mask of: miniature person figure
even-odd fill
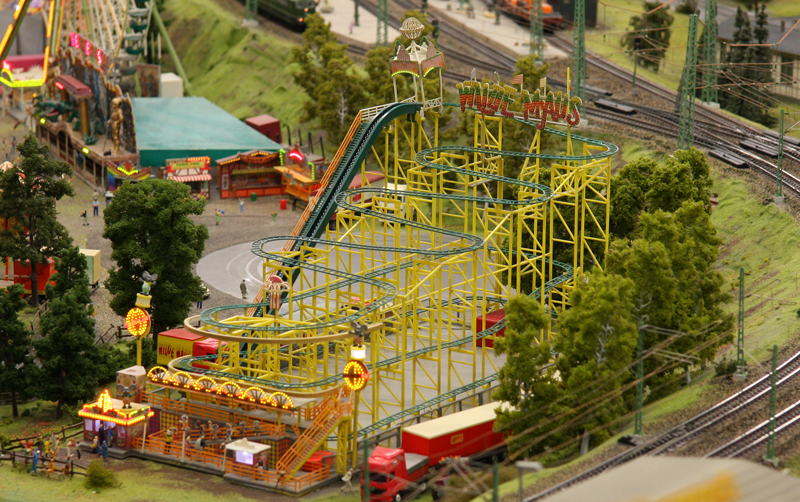
[[[102,453],[102,456],[104,463],[108,463],[108,446],[106,441],[103,441],[101,449]]]
[[[107,190],[104,196],[106,200],[106,207],[108,207],[113,197],[113,193],[109,190]]]
[[[112,100],[112,109],[110,117],[107,124],[110,131],[113,147],[111,152],[115,155],[119,155],[120,151],[120,134],[124,118],[121,108],[121,104],[124,98],[117,97]]]
[[[48,478],[54,473],[55,469],[55,458],[52,458],[50,461],[47,472],[47,476]]]
[[[226,437],[225,442],[228,443],[232,442],[232,437],[233,431],[232,427],[230,423],[226,423]]]
[[[115,433],[113,428],[108,428],[106,432],[108,446],[113,448],[113,441]]]
[[[165,454],[169,454],[170,452],[173,439],[173,432],[174,428],[170,428],[166,430],[165,435]]]
[[[60,440],[55,434],[53,435],[55,439],[51,444],[51,445],[53,449],[53,457],[54,459],[58,458],[60,450]]]
[[[94,436],[91,449],[91,454],[93,459],[96,459],[98,455],[98,437]]]
[[[89,225],[88,221],[87,212],[85,209],[80,215],[80,216],[83,220],[83,222],[82,226],[87,226]]]
[[[240,290],[242,294],[242,298],[246,300],[247,298],[247,288],[245,279],[244,278],[240,284]]]
[[[99,216],[99,201],[95,199],[92,203],[93,209],[93,216],[95,217]]]
[[[256,435],[258,435],[260,430],[260,421],[258,420],[253,420],[255,436]]]
[[[212,439],[216,440],[218,435],[219,429],[219,428],[218,424],[214,423],[212,426]]]
[[[51,454],[51,444],[49,439],[46,439],[44,443],[45,445],[44,454],[44,458],[48,458]]]
[[[102,445],[106,440],[106,426],[105,422],[102,422],[101,426],[98,431],[98,443]]]
[[[215,209],[215,226],[219,226],[220,222],[221,213],[219,209],[217,209],[219,208]]]
[[[353,469],[351,467],[346,473],[343,477],[342,480],[345,484],[341,489],[342,492],[349,491],[353,490],[353,486],[351,481],[354,473]]]
[[[243,198],[240,197],[239,200],[240,213],[244,213],[245,202]]]
[[[44,443],[43,442],[41,434],[37,439],[35,446],[40,451],[42,451],[44,447]]]
[[[72,457],[73,451],[76,445],[74,439],[70,439],[70,440],[67,444],[67,458],[68,460]]]
[[[242,435],[242,438],[245,438],[246,430],[246,422],[243,421],[239,423],[239,427]]]
[[[196,451],[201,452],[203,451],[204,445],[204,439],[205,439],[203,434],[202,431],[200,435],[198,438],[195,442],[194,446],[196,450]]]
[[[40,452],[38,449],[35,449],[33,453],[32,462],[31,472],[34,473],[38,473],[37,469],[37,465],[39,460]]]

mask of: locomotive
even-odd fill
[[[306,26],[305,18],[314,13],[318,2],[314,0],[258,0],[258,9],[270,17],[281,21],[296,29],[303,30]]]
[[[513,17],[519,22],[523,24],[529,24],[531,15],[531,0],[501,0],[500,5],[501,10],[507,14]],[[553,32],[564,28],[566,24],[562,15],[552,5],[542,0],[543,29],[548,32]]]

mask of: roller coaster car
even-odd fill
[[[746,161],[739,157],[735,155],[725,151],[716,149],[709,150],[709,155],[722,161],[730,165],[739,169],[745,169],[749,167]]]
[[[762,154],[773,157],[777,157],[779,152],[777,148],[754,139],[750,138],[738,142],[742,148],[746,148]]]
[[[523,24],[530,24],[531,10],[531,4],[530,0],[502,0],[500,7],[503,12],[513,17],[519,22]],[[562,15],[554,10],[554,7],[542,0],[543,28],[545,32],[552,33],[557,30],[565,29],[566,24]]]
[[[619,113],[628,116],[634,115],[636,113],[636,109],[630,106],[621,104],[610,100],[599,99],[594,101],[595,106],[617,113]]]

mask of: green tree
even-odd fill
[[[752,43],[753,39],[749,17],[745,11],[738,6],[734,25],[733,44],[726,52],[725,60],[720,81],[720,105],[724,109],[741,116],[748,112],[747,97],[741,85],[744,81],[746,65],[752,58],[752,47],[745,46]]]
[[[757,103],[757,107],[753,111],[756,121],[768,127],[774,127],[777,122],[776,118],[770,111],[770,106],[772,99],[769,94],[770,90],[768,86],[774,82],[774,78],[772,74],[772,49],[768,43],[769,34],[768,21],[768,15],[766,9],[766,2],[762,2],[760,10],[756,7],[756,20],[753,32],[755,46],[752,49],[751,80],[760,85],[752,86],[748,89],[753,100]]]
[[[335,35],[330,31],[330,27],[318,13],[307,17],[307,27],[303,35],[304,43],[292,49],[292,60],[299,65],[299,69],[294,75],[295,82],[303,88],[311,99],[304,104],[304,121],[318,120],[330,139],[337,143],[344,137],[357,113],[366,104],[365,79],[355,71],[352,60],[345,55],[346,45],[338,43]]]
[[[202,214],[206,202],[192,199],[187,185],[166,180],[150,179],[136,184],[124,183],[115,194],[114,200],[104,213],[105,229],[103,236],[111,241],[112,250],[111,257],[118,267],[112,270],[104,284],[114,297],[109,304],[116,314],[123,316],[135,305],[137,293],[141,291],[140,279],[145,271],[159,276],[151,291],[152,299],[151,315],[155,342],[159,331],[169,327],[181,325],[188,314],[192,303],[200,299],[202,294],[200,281],[192,272],[192,268],[199,260],[209,234],[205,225],[196,225],[188,216]]]
[[[91,304],[91,292],[89,286],[89,281],[87,273],[88,267],[86,256],[82,254],[77,246],[70,246],[61,250],[56,260],[56,273],[50,278],[55,284],[48,284],[46,290],[48,299],[52,300],[57,297],[62,296],[70,292],[74,292],[78,301],[84,304]]]
[[[26,397],[30,391],[32,364],[33,360],[30,354],[32,345],[30,333],[17,315],[25,308],[26,303],[23,299],[24,291],[21,285],[14,285],[0,292],[0,387],[11,393],[12,417],[19,417],[17,399]]]
[[[604,404],[587,413],[579,420],[574,432],[585,432],[613,421],[627,411],[620,389],[627,375],[626,368],[632,363],[637,342],[637,327],[631,315],[633,308],[634,283],[629,279],[615,274],[593,271],[582,279],[576,280],[577,285],[570,295],[571,308],[564,313],[559,324],[560,333],[555,342],[555,350],[560,353],[556,366],[561,375],[565,390],[577,406],[599,398],[603,400]],[[594,443],[599,444],[612,435],[607,428],[594,434]]]
[[[37,377],[36,393],[39,398],[57,402],[56,414],[59,419],[62,415],[62,408],[64,404],[72,405],[92,398],[98,379],[99,367],[102,363],[95,343],[95,322],[85,304],[78,300],[78,296],[75,291],[69,291],[66,295],[55,297],[50,303],[47,311],[42,317],[40,327],[45,337],[34,342],[35,353],[40,365]]]
[[[637,36],[640,40],[637,52],[640,64],[657,72],[669,46],[671,35],[671,28],[674,18],[668,8],[659,8],[662,2],[654,1],[643,1],[644,13],[630,18],[629,23],[631,30],[624,35],[621,40],[621,45],[631,51],[635,49]]]
[[[495,400],[507,402],[511,407],[497,412],[496,430],[509,434],[526,430],[536,430],[535,434],[518,436],[510,440],[509,447],[512,451],[527,449],[532,436],[541,436],[561,423],[555,419],[550,426],[541,428],[537,426],[567,411],[567,407],[559,401],[563,392],[553,371],[541,371],[551,357],[549,343],[538,343],[540,331],[548,326],[550,320],[536,300],[528,296],[517,296],[510,299],[506,307],[506,325],[505,336],[496,341],[495,350],[498,355],[507,354],[507,360],[498,373],[499,385],[493,396]],[[558,445],[561,435],[552,435],[539,444],[539,448]]]
[[[74,191],[69,181],[73,169],[66,163],[50,157],[49,147],[40,145],[34,135],[28,135],[18,147],[22,162],[0,174],[0,217],[8,222],[8,227],[0,232],[0,255],[31,263],[30,279],[32,292],[30,305],[37,308],[39,304],[38,292],[39,282],[36,264],[47,264],[47,259],[69,244],[70,240],[67,230],[57,221],[56,202],[65,196],[74,196]]]
[[[710,211],[710,190],[712,182],[709,176],[709,166],[704,154],[697,149],[675,151],[674,158],[667,159],[662,165],[651,159],[641,158],[627,164],[611,179],[610,235],[615,238],[631,239],[636,229],[640,214],[645,211],[652,212],[659,210],[673,213],[686,201],[698,201]]]

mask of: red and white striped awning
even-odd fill
[[[201,174],[195,175],[173,176],[169,176],[167,179],[184,183],[188,182],[207,181],[212,180],[212,176],[206,172]]]

